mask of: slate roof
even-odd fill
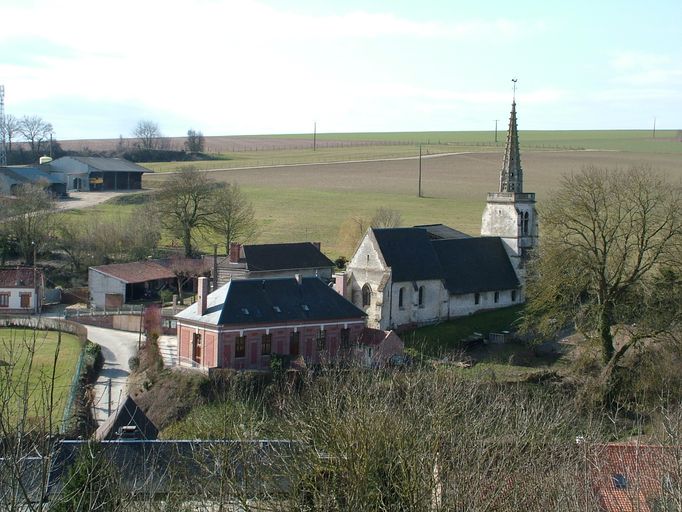
[[[13,459],[0,458],[0,507],[4,510],[12,510],[11,504],[26,504],[25,510],[32,510],[28,503],[39,503],[43,501],[45,494],[45,487],[43,478],[49,470],[49,458],[44,458],[36,454],[35,456],[24,456],[17,460]],[[15,510],[22,510],[18,506]]]
[[[73,157],[63,157],[66,158],[71,158],[84,164],[98,171],[107,172],[137,172],[144,173],[151,172],[150,170],[124,159],[116,158],[94,157],[81,157],[75,156]]]
[[[372,229],[372,233],[387,265],[392,268],[392,277],[394,282],[440,279],[442,275],[442,270],[436,254],[430,242],[430,238],[426,229],[416,228],[385,228],[383,229]]]
[[[34,288],[34,269],[30,267],[20,267],[18,268],[0,268],[0,288]],[[41,270],[37,270],[35,274],[40,284],[42,274]]]
[[[42,181],[52,184],[62,184],[63,180],[58,176],[49,173],[37,168],[31,167],[14,166],[12,167],[4,167],[0,168],[0,172],[15,180],[15,181],[27,183],[36,183]]]
[[[514,289],[518,288],[520,284],[504,247],[502,240],[498,237],[482,237],[478,238],[435,240],[431,242],[440,262],[443,271],[442,275],[445,287],[452,294],[470,293]]]
[[[406,282],[422,280],[443,280],[445,288],[452,294],[459,294],[519,288],[520,284],[502,242],[499,237],[476,237],[441,239],[432,238],[427,230],[422,227],[398,228],[373,229],[372,233],[387,264],[391,269],[393,282]]]
[[[175,278],[174,273],[168,268],[154,261],[144,261],[140,262],[136,262],[106,265],[90,267],[91,269],[129,284],[165,279],[170,279]]]
[[[426,225],[418,225],[413,227],[424,229],[429,233],[430,238],[435,239],[448,239],[471,238],[468,234],[462,232],[443,224],[430,224]]]
[[[231,281],[207,296],[207,309],[205,315],[198,315],[196,303],[177,314],[175,318],[216,325],[234,325],[321,321],[364,318],[365,313],[343,297],[317,277],[302,278],[300,283],[294,278],[249,279]]]
[[[259,271],[329,267],[334,267],[334,263],[328,258],[313,244],[308,242],[292,243],[249,245],[242,246],[249,271]]]
[[[137,432],[140,439],[152,440],[157,438],[158,434],[158,429],[139,407],[132,397],[128,396],[127,398],[109,418],[101,424],[95,433],[94,436],[97,441],[119,439],[118,432],[122,427],[132,426],[137,427]]]

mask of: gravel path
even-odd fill
[[[62,210],[73,209],[80,209],[95,206],[104,202],[111,198],[131,193],[138,193],[144,191],[138,190],[128,192],[124,191],[112,192],[69,192],[69,198],[67,199],[57,201],[57,208]]]

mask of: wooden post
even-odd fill
[[[419,148],[419,166],[418,187],[418,197],[421,198],[422,196],[422,146],[420,143]]]
[[[112,408],[112,380],[110,377],[108,380],[108,416],[111,416]]]

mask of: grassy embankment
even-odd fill
[[[54,404],[52,412],[52,425],[57,425],[61,420],[81,349],[78,337],[62,332],[61,343],[55,365],[55,358],[57,347],[58,333],[53,331],[35,331],[31,329],[0,328],[0,359],[3,363],[0,367],[2,378],[3,395],[9,398],[10,407],[15,415],[24,404],[24,398],[28,394],[27,418],[40,418],[46,414],[54,364]],[[27,382],[27,390],[23,388]]]

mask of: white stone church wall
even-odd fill
[[[391,312],[389,317],[387,308],[382,323],[382,328],[387,329],[410,324],[425,324],[434,323],[447,318],[447,296],[440,280],[427,280],[423,281],[394,283],[390,292],[391,302]],[[419,306],[419,289],[422,285],[424,287],[423,304]],[[399,300],[401,287],[404,291],[402,308]]]
[[[483,292],[479,293],[479,303],[476,305],[476,293],[454,295],[450,295],[450,318],[465,316],[480,311],[508,307],[522,302],[522,295],[521,290],[502,290],[498,292],[498,302],[495,302],[495,291]],[[515,300],[512,300],[512,292],[516,292]]]

